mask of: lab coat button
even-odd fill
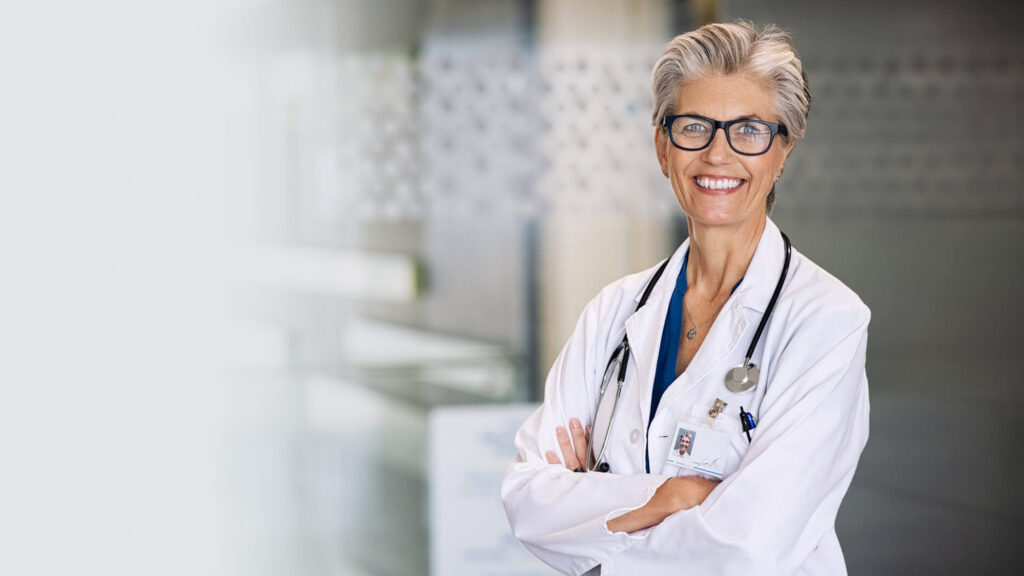
[[[633,429],[630,435],[630,440],[633,445],[637,444],[641,441],[642,434],[641,430],[637,429]]]

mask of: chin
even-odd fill
[[[695,222],[707,226],[714,226],[733,225],[741,222],[746,219],[745,215],[741,214],[736,211],[720,207],[716,208],[704,207],[698,207],[692,206],[688,208],[683,206],[683,212],[691,219]]]
[[[686,216],[696,223],[706,226],[735,226],[745,222],[758,220],[766,214],[766,207],[764,210],[751,212],[748,207],[735,206],[730,203],[697,201],[699,202],[678,202]]]

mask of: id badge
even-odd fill
[[[671,464],[717,478],[723,478],[731,451],[730,434],[720,427],[728,428],[727,422],[716,423],[715,419],[695,416],[705,411],[695,406],[694,413],[688,420],[678,422],[666,461]],[[723,415],[717,418],[728,418]]]

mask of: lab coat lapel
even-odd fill
[[[688,248],[688,238],[677,249],[657,284],[652,291],[645,305],[627,319],[625,325],[636,370],[637,393],[640,413],[640,420],[645,430],[648,421],[656,366],[668,307],[674,287],[682,266],[682,260]]]
[[[659,405],[659,412],[665,407],[671,407],[675,399],[702,381],[737,348],[749,323],[742,309],[734,304],[727,304],[719,314],[699,349],[683,373],[666,391]]]
[[[659,413],[664,406],[672,406],[674,400],[713,373],[725,372],[719,366],[742,345],[746,346],[753,336],[751,324],[760,321],[756,314],[747,313],[748,308],[760,313],[766,309],[780,272],[784,256],[784,247],[778,228],[771,220],[767,219],[764,231],[740,286],[726,303],[711,327],[710,331],[686,370],[666,391],[659,405]],[[648,417],[654,368],[660,346],[660,341],[670,290],[665,299],[650,366],[651,375],[644,390],[646,401],[642,400],[642,408],[645,424]],[[751,334],[744,339],[749,327]]]

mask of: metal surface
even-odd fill
[[[756,386],[759,378],[759,368],[751,363],[744,366],[737,366],[729,370],[727,374],[725,384],[727,389],[731,392],[739,394],[748,391]]]

